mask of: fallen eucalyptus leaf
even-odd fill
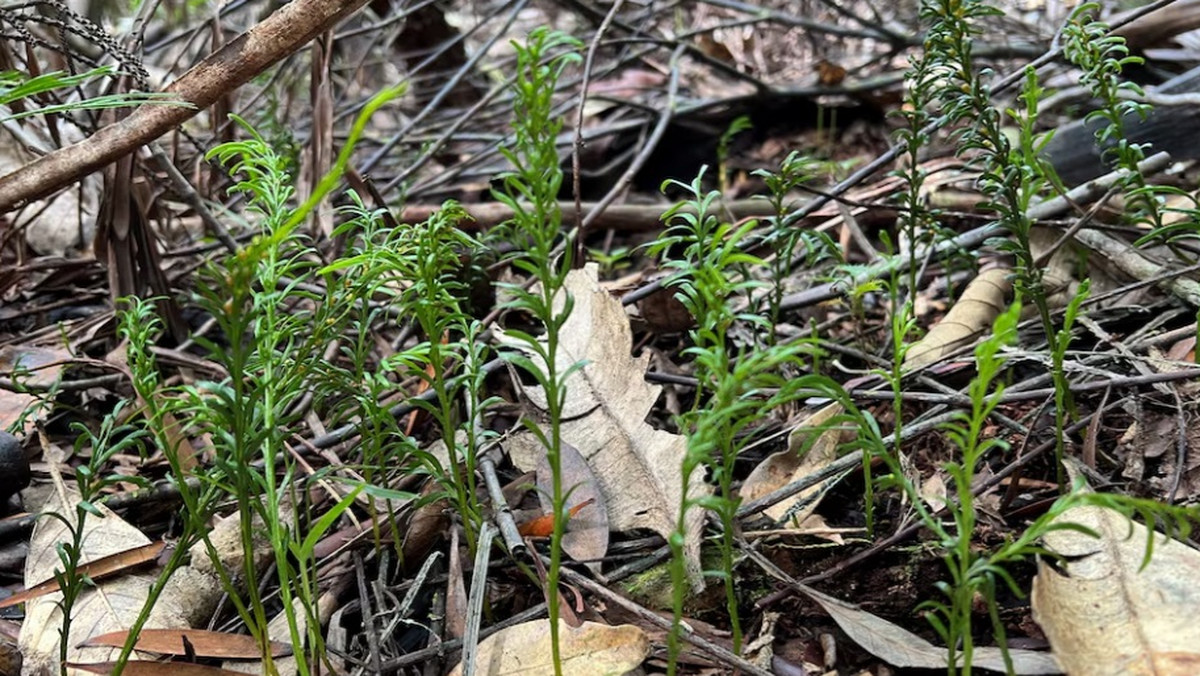
[[[633,625],[612,626],[586,621],[580,628],[573,628],[560,620],[559,638],[562,673],[574,676],[620,676],[638,667],[650,652],[650,640],[643,630]],[[543,619],[519,624],[503,629],[479,643],[474,672],[479,676],[553,676],[555,672],[552,658],[549,620]],[[448,676],[462,676],[461,662]]]

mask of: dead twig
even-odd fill
[[[121,120],[103,128],[84,140],[52,152],[0,178],[0,214],[24,203],[41,198],[104,167],[163,135],[213,104],[222,96],[251,79],[359,9],[367,0],[296,0],[283,6],[260,23],[237,37],[195,66],[164,90],[168,94],[176,94],[183,105],[143,105]]]

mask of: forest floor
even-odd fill
[[[1018,673],[1134,673],[1144,663],[1181,675],[1200,660],[1195,613],[1200,567],[1191,528],[1200,514],[1196,347],[1198,316],[1195,69],[1200,57],[1200,4],[1186,0],[1078,13],[1058,2],[1005,5],[799,1],[658,3],[513,1],[231,3],[221,7],[150,3],[121,17],[49,1],[0,8],[3,109],[0,215],[0,430],[0,673],[111,673],[141,635],[125,673],[555,674],[625,673],[886,674],[980,669]],[[177,100],[83,110],[81,99],[166,88]],[[106,66],[118,71],[52,81],[34,95],[16,88],[20,77]],[[1113,24],[1139,62],[1127,61],[1098,20]],[[1096,150],[1096,131],[1110,125],[1108,152]]]

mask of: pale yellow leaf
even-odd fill
[[[1012,284],[1009,278],[1013,274],[1009,270],[994,268],[982,272],[967,285],[961,296],[942,320],[930,329],[926,336],[909,347],[904,360],[905,369],[916,369],[933,364],[950,354],[968,345],[990,328],[998,315],[1006,308],[1006,297],[1011,292]]]
[[[573,628],[560,620],[559,643],[563,674],[574,676],[621,676],[637,668],[650,652],[650,640],[643,630],[633,625],[611,626],[587,621],[580,628]],[[555,672],[552,660],[550,622],[544,619],[519,624],[503,629],[479,643],[474,672],[479,676],[553,676]],[[448,676],[461,676],[463,669],[461,662]]]
[[[837,458],[837,451],[844,430],[830,426],[830,421],[845,412],[841,404],[832,403],[812,414],[789,435],[788,449],[769,455],[751,473],[743,484],[740,494],[744,502],[753,501],[827,466]],[[816,485],[765,509],[763,513],[776,521],[782,520],[797,502],[823,490],[822,485]],[[818,506],[820,500],[814,500],[791,515],[790,522],[798,524],[804,521]]]
[[[940,471],[934,474],[921,483],[920,495],[930,510],[936,513],[946,506],[948,493],[946,484]]]
[[[1169,676],[1200,673],[1200,625],[1195,618],[1200,605],[1200,552],[1155,532],[1153,558],[1142,568],[1149,531],[1144,526],[1134,523],[1115,510],[1086,505],[1066,511],[1057,521],[1081,524],[1100,537],[1065,529],[1046,534],[1044,545],[1065,558],[1055,565],[1041,560],[1032,593],[1034,616],[1050,641],[1055,655],[1067,673],[1100,676],[1108,674],[1151,674]]]

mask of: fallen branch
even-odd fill
[[[125,118],[101,129],[88,138],[50,153],[0,178],[0,214],[34,200],[43,198],[123,157],[168,132],[211,105],[222,95],[238,87],[292,53],[360,8],[367,0],[293,0],[195,66],[164,90],[190,106],[172,105],[140,106]]]

